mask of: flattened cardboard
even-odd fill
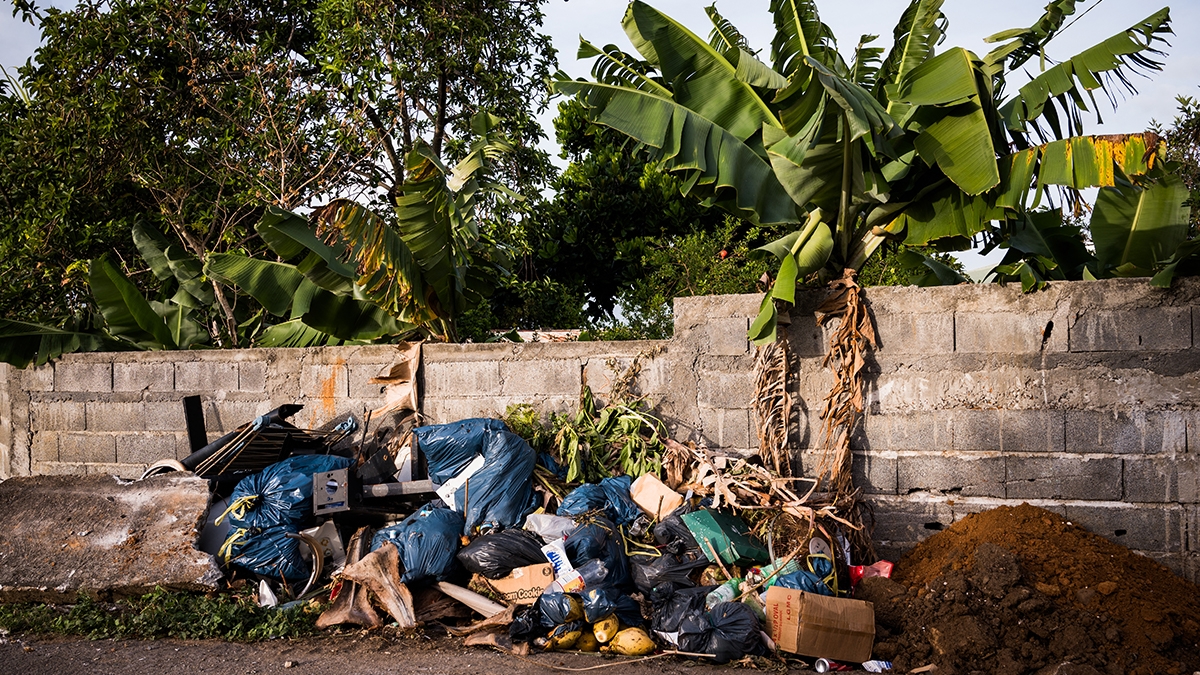
[[[655,476],[648,473],[637,478],[631,485],[630,492],[633,501],[645,512],[660,521],[664,519],[683,503],[683,496],[671,489]]]
[[[858,663],[869,660],[873,647],[875,628],[873,605],[865,601],[832,597],[772,586],[766,594],[766,624],[769,635],[782,650],[806,656]]]
[[[554,573],[552,564],[546,563],[516,568],[508,576],[486,582],[497,592],[501,594],[510,604],[527,605],[533,604],[537,600],[548,585],[554,581]]]

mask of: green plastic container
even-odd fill
[[[702,509],[682,516],[682,520],[709,560],[713,562],[713,548],[723,563],[746,567],[771,561],[768,550],[751,534],[747,525],[738,517],[707,509]]]

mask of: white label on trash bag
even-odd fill
[[[457,510],[459,508],[455,501],[455,493],[466,483],[468,479],[483,467],[484,463],[484,459],[482,455],[478,455],[475,459],[464,468],[465,469],[441,486],[436,489],[436,493],[450,509]],[[466,498],[469,500],[469,491]]]
[[[680,633],[679,631],[670,632],[660,631],[655,631],[656,634],[669,644],[677,649],[680,646],[678,641]]]

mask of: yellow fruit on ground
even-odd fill
[[[591,628],[584,628],[575,643],[575,649],[584,652],[598,652],[600,645]]]
[[[629,656],[642,656],[654,652],[656,645],[643,628],[627,628],[618,632],[602,650],[609,652]]]
[[[593,627],[594,635],[598,642],[603,643],[607,643],[619,632],[620,624],[614,613],[596,622]]]
[[[548,650],[568,650],[574,648],[583,631],[578,627],[568,630],[568,626],[564,625],[559,625],[548,638],[545,647]]]

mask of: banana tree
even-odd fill
[[[707,41],[640,0],[630,3],[623,26],[640,59],[611,45],[601,48],[582,40],[580,58],[594,58],[593,80],[572,80],[560,73],[551,85],[557,92],[574,95],[588,108],[590,121],[626,133],[667,169],[683,176],[686,193],[760,223],[797,223],[799,229],[762,250],[780,259],[780,270],[749,336],[760,344],[774,342],[776,302],[793,303],[796,283],[815,272],[828,281],[858,268],[888,240],[963,249],[980,233],[1013,230],[1055,189],[1102,187],[1158,204],[1175,194],[1153,188],[1159,147],[1151,134],[1118,137],[1082,137],[1082,113],[1095,104],[1095,92],[1129,87],[1129,75],[1157,71],[1164,37],[1172,31],[1166,8],[1071,58],[1047,68],[1011,95],[1005,93],[1009,74],[1043,52],[1075,10],[1075,0],[1054,0],[1034,26],[1001,32],[988,39],[1000,45],[983,57],[958,47],[937,51],[948,25],[939,0],[913,0],[901,16],[890,49],[872,46],[876,38],[864,35],[848,61],[839,53],[831,30],[821,22],[813,0],[771,0],[776,31],[769,64],[760,60],[736,28],[711,7],[712,28]],[[1156,211],[1169,219],[1178,211],[1162,204]],[[1170,245],[1158,247],[1159,261],[1170,256]]]
[[[356,294],[386,311],[395,320],[420,327],[427,334],[449,342],[457,339],[456,320],[463,312],[491,293],[499,276],[507,275],[512,263],[504,249],[492,243],[480,228],[480,213],[486,200],[520,199],[514,192],[487,178],[499,156],[512,150],[510,142],[494,130],[500,119],[481,112],[472,119],[473,134],[466,156],[452,167],[444,163],[430,145],[420,142],[407,158],[406,180],[397,191],[391,221],[350,200],[336,200],[314,212],[318,235],[328,244],[319,273],[331,272],[336,265],[347,265]],[[304,273],[316,283],[311,271]]]

